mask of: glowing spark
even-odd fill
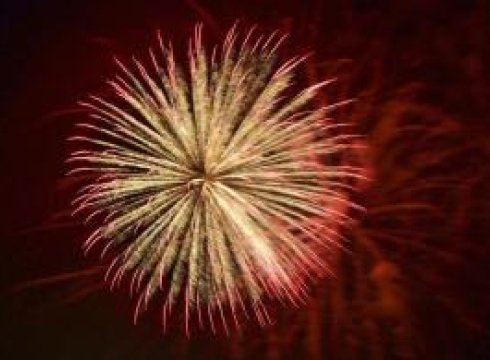
[[[227,331],[226,314],[230,312],[237,327],[241,316],[251,309],[261,324],[271,321],[262,300],[266,297],[295,304],[304,300],[307,282],[329,271],[324,258],[331,246],[338,246],[337,225],[346,220],[345,209],[354,206],[342,195],[346,177],[361,177],[357,168],[335,164],[334,158],[351,147],[351,135],[333,135],[341,125],[328,123],[326,115],[333,106],[313,109],[311,102],[325,82],[307,88],[293,96],[285,96],[293,84],[293,70],[304,58],[292,59],[281,66],[275,66],[276,49],[283,40],[274,33],[266,39],[254,39],[252,28],[238,45],[236,29],[230,30],[220,51],[214,49],[209,59],[202,43],[201,28],[198,24],[189,47],[189,72],[185,73],[174,59],[172,48],[164,46],[159,36],[163,62],[150,50],[152,69],[146,68],[136,59],[134,72],[118,62],[123,75],[109,82],[119,99],[111,101],[94,96],[86,103],[94,122],[78,124],[86,133],[72,138],[86,145],[86,149],[74,152],[68,161],[75,163],[72,172],[96,174],[74,201],[75,212],[87,210],[90,218],[106,214],[99,227],[84,243],[86,252],[99,242],[104,243],[103,254],[110,248],[117,253],[105,277],[112,278],[111,286],[117,285],[126,274],[131,274],[131,292],[139,294],[135,316],[159,293],[164,300],[163,313],[165,319],[175,306],[183,303],[187,330],[190,316],[197,313],[201,327],[204,313],[209,314],[209,324],[214,331],[216,325],[212,315],[218,313]]]

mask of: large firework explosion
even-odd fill
[[[189,71],[184,71],[175,61],[171,45],[165,45],[159,36],[159,54],[150,49],[151,69],[134,60],[134,71],[119,62],[122,75],[109,82],[117,97],[110,99],[94,96],[81,104],[89,109],[91,121],[79,124],[83,133],[71,138],[84,145],[84,149],[73,152],[69,160],[74,166],[72,173],[88,173],[91,181],[74,201],[75,211],[86,213],[88,218],[100,218],[99,226],[83,245],[86,251],[101,243],[101,253],[115,254],[106,276],[114,287],[129,273],[131,292],[138,294],[135,319],[151,298],[162,296],[164,326],[173,308],[182,304],[187,332],[193,313],[201,326],[206,322],[212,330],[216,330],[215,313],[226,331],[228,313],[238,328],[241,317],[251,311],[262,325],[271,321],[263,301],[270,299],[293,304],[301,303],[307,296],[306,288],[311,281],[329,272],[328,254],[341,246],[337,228],[348,220],[347,210],[356,206],[348,200],[344,190],[351,188],[353,179],[362,177],[358,168],[345,164],[342,155],[352,147],[353,135],[343,135],[340,129],[345,125],[332,122],[328,117],[328,112],[338,104],[315,108],[313,101],[319,90],[331,80],[322,82],[291,95],[296,86],[292,73],[305,57],[297,57],[281,64],[276,63],[277,50],[284,38],[274,33],[267,37],[256,36],[253,28],[241,37],[234,27],[229,31],[221,48],[214,48],[209,57],[203,45],[201,26],[197,25],[188,50]]]

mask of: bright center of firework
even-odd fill
[[[189,181],[189,185],[193,187],[197,187],[202,188],[207,185],[210,185],[219,179],[210,174],[203,173],[193,178]]]
[[[326,82],[314,85],[293,96],[289,96],[294,79],[292,70],[302,59],[293,59],[279,66],[275,62],[275,51],[282,40],[273,35],[253,41],[252,31],[237,46],[235,30],[230,31],[221,50],[208,57],[201,41],[201,31],[199,26],[189,50],[189,74],[177,65],[171,50],[161,43],[163,64],[151,50],[152,70],[135,61],[137,73],[120,64],[124,74],[110,83],[121,101],[110,102],[95,96],[86,105],[95,123],[80,124],[91,133],[73,138],[87,144],[87,148],[73,153],[70,160],[76,163],[75,171],[95,173],[92,183],[82,189],[81,194],[74,202],[79,210],[92,210],[90,217],[105,213],[100,226],[85,243],[87,250],[102,241],[117,254],[108,271],[116,285],[125,274],[132,274],[131,289],[140,293],[136,314],[154,297],[164,297],[164,315],[179,303],[185,304],[186,320],[196,308],[201,322],[201,310],[205,305],[211,321],[212,314],[220,313],[224,323],[225,313],[229,310],[237,322],[237,312],[252,309],[260,323],[269,321],[261,299],[265,297],[296,303],[304,299],[307,282],[329,272],[324,255],[331,244],[337,245],[337,226],[347,218],[342,211],[352,205],[339,189],[349,187],[341,181],[346,177],[359,177],[356,168],[328,163],[327,158],[345,158],[337,155],[349,147],[346,135],[332,136],[331,130],[340,126],[327,122],[329,107],[315,108],[312,100]]]

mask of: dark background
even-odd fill
[[[162,1],[2,1],[0,11],[0,134],[1,177],[0,276],[0,359],[151,359],[155,358],[234,359],[485,359],[489,357],[489,251],[490,69],[490,6],[488,1],[353,1]],[[190,340],[177,331],[162,336],[157,320],[147,315],[136,327],[131,324],[132,303],[123,290],[111,293],[102,286],[96,256],[83,257],[78,247],[89,231],[66,214],[74,185],[65,177],[66,138],[80,115],[75,102],[91,92],[104,91],[104,81],[115,73],[113,55],[128,59],[132,53],[146,60],[148,46],[155,43],[156,28],[177,44],[185,44],[196,21],[205,23],[205,39],[217,41],[237,18],[246,26],[256,23],[266,32],[277,28],[292,35],[282,51],[286,55],[315,51],[315,55],[299,70],[309,83],[336,75],[339,82],[320,96],[320,103],[357,97],[357,104],[335,114],[340,120],[354,122],[371,149],[367,155],[374,180],[357,195],[368,211],[345,233],[351,253],[339,254],[335,262],[337,278],[321,281],[312,291],[312,300],[301,309],[280,309],[276,323],[264,331],[249,323],[243,334],[212,336],[206,333],[195,334]]]

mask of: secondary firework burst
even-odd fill
[[[159,36],[159,52],[150,51],[151,66],[147,67],[135,59],[132,69],[118,62],[122,74],[109,83],[115,96],[109,99],[93,96],[81,104],[89,110],[91,121],[77,125],[84,131],[70,139],[84,145],[67,159],[73,166],[71,172],[88,174],[91,182],[82,189],[74,202],[75,212],[87,213],[87,218],[99,219],[97,228],[84,244],[86,251],[101,243],[100,251],[114,256],[105,277],[115,287],[126,274],[130,281],[131,292],[138,295],[135,317],[155,298],[161,299],[164,325],[173,308],[180,307],[185,315],[186,329],[193,315],[201,325],[215,330],[217,320],[228,332],[227,317],[238,327],[244,314],[252,313],[262,325],[271,322],[264,301],[270,299],[296,304],[305,300],[308,283],[330,271],[326,260],[331,249],[340,245],[337,227],[347,219],[346,209],[356,206],[347,200],[343,190],[350,187],[352,178],[361,177],[359,169],[338,162],[341,155],[352,147],[352,135],[338,135],[340,126],[327,119],[328,112],[338,104],[315,108],[312,101],[326,81],[289,95],[294,87],[293,71],[305,58],[300,56],[278,65],[277,49],[284,38],[274,33],[268,37],[256,36],[253,28],[241,37],[234,27],[228,33],[222,46],[209,51],[203,46],[201,26],[197,25],[188,50],[188,71],[181,68],[175,60],[171,45],[165,45]]]

